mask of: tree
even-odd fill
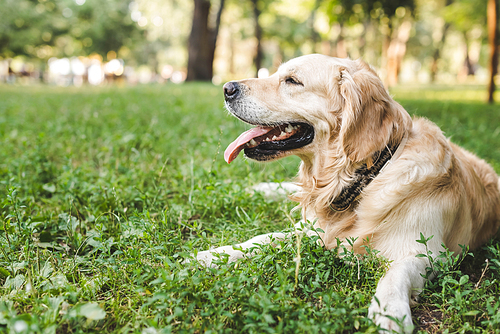
[[[259,70],[262,66],[263,53],[261,39],[262,41],[262,28],[259,22],[259,18],[261,13],[261,11],[259,7],[259,1],[257,0],[251,0],[253,8],[253,10],[255,25],[256,48],[256,50],[254,58],[254,64],[256,68],[256,74],[257,76]]]
[[[499,9],[497,0],[488,0],[487,11],[487,18],[488,34],[490,54],[489,64],[490,70],[490,79],[488,91],[488,101],[490,104],[494,102],[494,97],[495,85],[494,78],[497,73],[498,69],[498,29]]]
[[[378,23],[381,27],[384,34],[384,40],[382,44],[382,57],[385,64],[387,75],[385,79],[386,86],[392,86],[397,84],[402,60],[406,53],[406,45],[409,39],[412,25],[410,19],[415,10],[415,4],[414,0],[401,0],[397,1],[392,1],[374,2],[372,11],[378,13]]]
[[[48,0],[44,1],[24,0],[4,0],[0,9],[0,57],[12,57],[22,55],[32,58],[47,59],[54,56],[63,57],[86,55],[97,53],[104,57],[110,51],[118,52],[121,47],[135,40],[141,40],[142,34],[130,17],[128,7],[129,1],[111,0],[103,2],[98,0],[88,0],[79,5],[71,0]]]
[[[325,7],[331,26],[338,25],[338,33],[335,39],[336,48],[333,54],[338,57],[343,58],[349,56],[346,48],[344,32],[346,26],[356,23],[360,20],[360,14],[370,11],[369,7],[372,5],[365,1],[365,6],[369,6],[364,8],[354,0],[328,0]],[[356,8],[360,8],[362,10],[356,10]]]
[[[264,61],[272,59],[271,63],[276,67],[283,61],[306,53],[314,52],[315,38],[311,38],[314,18],[311,18],[311,13],[318,10],[314,6],[316,5],[315,1],[285,1],[259,0],[259,6],[263,20],[259,21],[262,27],[263,38],[269,46],[274,44],[275,48],[271,54],[264,54],[272,57],[264,57]]]
[[[0,56],[6,58],[24,55],[29,57],[42,58],[51,57],[56,38],[69,32],[69,26],[64,21],[58,18],[62,17],[61,12],[53,1],[49,1],[44,4],[37,5],[38,2],[26,0],[5,0],[0,7],[0,16],[3,18],[0,21]]]
[[[318,12],[321,5],[322,0],[315,0],[314,5],[313,9],[312,7],[311,13],[308,19],[308,23],[310,31],[310,39],[313,45],[312,46],[313,52],[316,52],[316,48],[319,41],[320,42],[321,41],[321,37],[319,33],[316,30],[314,25],[316,18],[316,16]]]
[[[386,86],[393,86],[397,84],[402,61],[406,53],[406,44],[410,36],[411,29],[412,25],[410,21],[406,20],[401,23],[390,39],[386,54],[387,60],[386,71],[387,69]]]
[[[438,64],[445,42],[446,36],[451,26],[450,22],[445,21],[442,29],[440,39],[436,43],[434,51],[432,55],[432,61],[430,70],[430,74],[431,82],[435,82],[438,70]],[[453,0],[445,0],[445,5],[444,3],[445,8],[450,5],[451,5]]]
[[[349,55],[347,51],[345,38],[344,34],[349,27],[363,23],[364,34],[360,35],[360,50],[366,43],[365,36],[367,28],[371,25],[379,28],[376,36],[382,36],[382,40],[378,44],[381,48],[382,67],[386,68],[387,75],[385,79],[387,85],[393,85],[397,82],[402,60],[406,51],[406,44],[409,38],[412,25],[410,19],[415,9],[415,0],[409,0],[383,1],[371,0],[361,2],[356,0],[327,0],[325,8],[331,25],[337,24],[339,32],[336,37],[336,50],[335,54],[340,57],[345,57]]]
[[[194,0],[193,23],[189,39],[188,52],[188,64],[187,81],[211,81],[213,76],[213,63],[218,33],[220,25],[221,16],[224,5],[224,0],[220,0],[219,7],[216,16],[215,23],[212,24],[209,19],[211,4],[210,0]]]
[[[443,16],[446,22],[450,23],[454,29],[462,34],[465,42],[464,51],[464,64],[462,73],[466,76],[475,74],[476,63],[477,59],[473,59],[470,55],[470,47],[472,40],[482,40],[484,37],[484,32],[483,30],[486,25],[486,17],[485,13],[487,10],[486,5],[486,1],[468,0],[454,0],[453,3],[446,7],[445,8]]]
[[[70,30],[70,34],[78,43],[82,45],[82,53],[86,55],[96,53],[105,57],[109,51],[113,51],[118,52],[122,46],[126,45],[131,49],[137,41],[143,40],[145,36],[144,31],[139,29],[138,25],[130,18],[129,5],[133,0],[119,1],[121,0],[110,0],[106,1],[96,0],[86,0],[82,6],[74,5],[74,1],[65,4],[73,11],[73,15],[67,19],[71,26]]]

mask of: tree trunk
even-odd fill
[[[316,54],[318,47],[318,45],[321,40],[319,33],[315,30],[314,24],[316,20],[316,14],[321,4],[321,0],[316,0],[314,6],[308,19],[308,23],[310,30],[310,38],[312,45],[312,52]]]
[[[490,79],[488,91],[488,101],[490,104],[494,103],[495,82],[494,81],[495,76],[498,70],[498,28],[499,8],[497,0],[488,0],[487,11],[487,17],[488,35],[490,54],[489,64],[490,70]]]
[[[442,48],[443,48],[445,41],[446,35],[451,25],[449,23],[445,23],[444,28],[443,26],[442,36],[440,41],[438,45],[434,51],[431,67],[431,72],[430,74],[431,78],[431,82],[435,82],[438,70],[438,62],[440,58]]]
[[[232,33],[230,34],[229,43],[230,52],[229,63],[229,71],[230,77],[234,77],[236,72],[235,69],[235,42]]]
[[[443,27],[442,34],[439,42],[435,49],[433,54],[433,58],[430,71],[432,72],[430,74],[431,78],[431,82],[435,82],[437,74],[438,68],[438,62],[440,58],[442,49],[444,46],[446,35],[448,31],[451,26],[451,24],[447,22],[446,21]],[[446,0],[445,7],[446,7],[452,4],[453,0]]]
[[[194,8],[192,28],[189,39],[188,54],[188,71],[186,81],[211,81],[213,76],[213,63],[218,32],[219,30],[221,16],[225,0],[221,0],[214,26],[210,28],[209,19],[210,9],[211,5],[210,0],[194,0]]]
[[[261,11],[258,7],[258,0],[251,0],[253,5],[253,9],[255,25],[255,36],[257,43],[256,48],[256,52],[254,58],[254,65],[256,69],[256,76],[258,75],[258,71],[262,66],[262,61],[263,55],[261,42],[262,38],[262,29],[259,22],[259,18],[261,13]]]
[[[402,60],[406,52],[406,44],[410,36],[411,26],[410,21],[404,21],[399,28],[395,37],[390,42],[389,46],[387,50],[387,87],[393,86],[397,84]]]
[[[475,75],[475,65],[471,59],[470,54],[470,42],[467,36],[467,33],[463,33],[464,37],[464,49],[463,47],[465,57],[464,58],[463,65],[459,71],[457,75],[457,80],[461,83],[466,82],[467,78],[471,76]]]
[[[382,46],[380,64],[380,68],[385,69],[385,73],[383,73],[381,78],[383,81],[385,88],[388,88],[388,75],[387,71],[388,65],[388,53],[389,47],[391,43],[391,37],[393,33],[392,25],[389,21],[389,25],[387,31],[383,32],[382,39]]]
[[[340,27],[339,32],[339,34],[337,38],[336,51],[336,57],[340,58],[344,58],[348,57],[344,36],[343,25],[342,23],[339,23]]]
[[[466,74],[466,77],[475,75],[475,68],[473,64],[469,55],[469,48],[467,43],[467,46],[465,50],[465,54],[466,54],[464,62],[464,70]]]
[[[367,18],[363,22],[363,32],[360,36],[358,42],[359,51],[361,55],[365,55],[366,41],[367,43],[366,36],[369,28],[370,22]],[[367,61],[367,59],[363,59],[366,61]]]

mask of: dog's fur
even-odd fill
[[[433,236],[426,246],[437,256],[444,245],[455,253],[462,251],[459,245],[477,247],[489,239],[497,232],[500,222],[500,183],[497,175],[487,163],[449,141],[435,124],[423,118],[411,118],[403,108],[391,98],[374,71],[364,62],[317,55],[310,55],[294,59],[282,65],[276,73],[268,78],[237,81],[242,94],[236,100],[226,103],[228,110],[242,120],[255,125],[268,125],[286,122],[303,122],[313,126],[315,133],[313,142],[301,148],[281,153],[278,158],[294,153],[302,159],[298,179],[299,190],[290,197],[299,203],[309,219],[316,217],[315,226],[325,231],[320,237],[329,250],[337,245],[337,238],[344,242],[349,237],[355,237],[354,251],[363,253],[366,240],[391,262],[390,267],[378,284],[375,296],[369,309],[369,316],[384,329],[402,331],[412,328],[410,302],[423,288],[428,260],[415,255],[426,252],[425,245],[416,242],[421,233],[427,237]],[[399,157],[392,159],[364,190],[355,204],[345,212],[336,212],[330,208],[331,201],[350,183],[357,168],[362,164],[372,165],[375,153],[394,143],[399,143],[407,135],[407,140]],[[227,246],[198,253],[197,258],[206,265],[211,265],[215,253],[228,252],[230,262],[243,257],[245,252]],[[283,232],[259,236],[239,245],[244,250],[257,244],[268,243],[274,238],[285,238]],[[387,316],[402,320],[403,329]]]

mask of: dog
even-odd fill
[[[424,286],[429,259],[416,255],[426,253],[426,246],[436,257],[445,247],[456,254],[461,252],[461,244],[476,248],[494,236],[500,226],[500,183],[497,174],[486,162],[450,142],[436,125],[424,118],[412,118],[403,107],[391,98],[374,70],[362,60],[341,59],[320,55],[306,55],[291,60],[281,65],[276,73],[267,78],[227,82],[223,88],[227,110],[242,121],[255,127],[241,134],[226,150],[224,156],[228,163],[232,162],[242,150],[247,158],[259,161],[275,160],[294,154],[302,159],[296,184],[287,186],[296,191],[289,198],[298,202],[306,221],[314,221],[314,228],[319,228],[322,245],[329,249],[336,248],[338,239],[357,253],[364,253],[367,242],[391,263],[378,284],[367,315],[382,329],[411,333],[413,326],[410,307]],[[286,233],[271,233],[258,236],[235,246],[226,246],[197,253],[197,260],[209,267],[218,253],[226,253],[230,262],[251,254],[256,245],[287,237]],[[421,235],[432,238],[425,245],[416,241]],[[352,246],[346,242],[347,238],[356,238]],[[266,188],[272,192],[278,188]]]

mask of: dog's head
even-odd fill
[[[230,162],[236,158],[240,151],[244,150],[246,157],[260,161],[273,160],[293,154],[308,160],[316,153],[334,149],[352,161],[357,162],[367,159],[374,153],[382,149],[392,140],[400,140],[398,133],[399,124],[409,117],[399,105],[391,99],[377,75],[366,63],[358,60],[341,59],[318,55],[309,55],[293,59],[281,65],[276,73],[266,79],[250,79],[229,82],[224,85],[224,92],[226,107],[237,118],[256,127],[241,134],[237,140],[230,144],[225,153],[226,162]]]

